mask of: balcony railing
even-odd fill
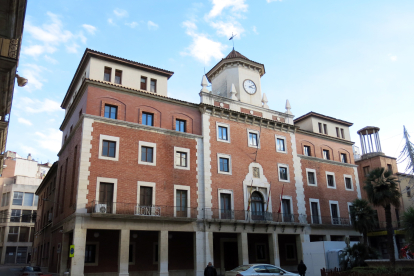
[[[291,223],[306,224],[306,216],[295,214],[274,213],[262,211],[257,211],[235,210],[228,210],[211,208],[207,208],[204,210],[206,219],[221,220],[236,220],[240,221],[261,222],[268,222]]]
[[[350,220],[349,217],[343,218],[345,217],[340,217],[322,216],[309,216],[308,219],[308,223],[314,225],[327,225],[346,226],[351,226]]]
[[[129,216],[132,218],[172,218],[196,218],[198,213],[196,208],[187,207],[179,206],[146,206],[138,205],[135,203],[106,202],[105,202],[99,202],[93,201],[88,209],[89,213],[104,215],[122,215],[122,217]]]

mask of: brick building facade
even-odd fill
[[[285,113],[269,109],[266,96],[261,90],[260,81],[265,72],[264,65],[250,60],[234,50],[203,76],[199,104],[168,98],[167,84],[172,72],[86,49],[61,106],[67,112],[61,127],[63,137],[56,173],[55,205],[51,231],[49,271],[62,273],[70,269],[72,275],[175,275],[203,275],[205,264],[212,261],[220,273],[242,264],[259,262],[275,264],[289,270],[295,270],[298,263],[303,257],[302,244],[311,241],[343,241],[347,236],[356,241],[361,237],[350,225],[349,206],[354,199],[361,196],[360,180],[353,156],[349,130],[352,123],[311,112],[294,120],[287,101]],[[69,258],[70,245],[74,246],[73,257]],[[208,80],[211,84],[212,91],[207,90]]]

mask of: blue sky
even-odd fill
[[[61,141],[61,134],[58,129],[63,119],[64,111],[60,109],[60,105],[86,47],[176,72],[169,81],[169,96],[198,103],[201,75],[231,51],[232,45],[228,38],[232,32],[237,33],[234,48],[250,59],[265,64],[266,73],[262,78],[262,92],[266,92],[271,110],[285,111],[285,101],[289,98],[293,115],[298,116],[313,111],[355,123],[351,128],[351,138],[359,146],[357,130],[368,125],[379,126],[383,151],[388,155],[397,157],[402,147],[403,124],[414,135],[413,108],[414,76],[414,1],[395,1],[367,0],[363,1],[255,0],[168,1],[164,0],[138,1],[58,1],[28,1],[23,41],[18,71],[21,76],[29,79],[28,86],[21,88],[16,86],[11,116],[7,148],[25,157],[30,151],[35,159],[43,162],[56,160]]]

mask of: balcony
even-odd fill
[[[346,227],[352,226],[349,217],[341,217],[321,216],[309,216],[308,219],[308,223],[312,226],[343,226],[341,227],[348,226]]]
[[[196,208],[177,206],[142,206],[135,203],[106,202],[100,202],[94,201],[89,206],[88,211],[92,217],[103,218],[135,219],[148,220],[166,220],[189,221],[195,221],[198,213]]]

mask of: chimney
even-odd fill
[[[32,157],[30,153],[29,153],[27,157],[28,158],[26,159],[31,161],[32,159]]]

